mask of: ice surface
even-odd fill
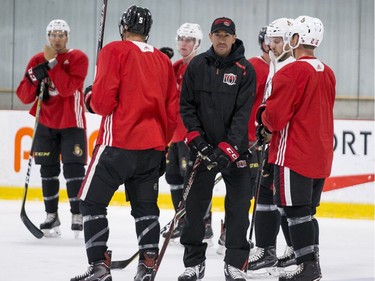
[[[85,272],[88,267],[82,233],[78,239],[74,239],[74,235],[70,229],[71,218],[68,203],[60,203],[59,212],[61,223],[62,236],[58,238],[43,238],[39,240],[30,234],[20,219],[19,215],[21,202],[17,201],[0,201],[0,223],[2,231],[0,237],[2,253],[0,260],[1,269],[0,274],[0,281],[10,280],[15,281],[69,281],[71,277]],[[369,281],[374,280],[374,221],[318,218],[320,225],[320,242],[321,264],[323,275],[322,280]],[[113,251],[112,260],[127,259],[137,251],[137,245],[133,219],[130,214],[130,207],[109,206],[108,213],[110,231],[109,248]],[[178,276],[183,272],[184,268],[182,260],[183,248],[179,243],[173,243],[168,247],[155,281],[176,281]],[[213,212],[214,246],[207,250],[206,272],[205,281],[217,281],[224,280],[223,267],[223,256],[216,254],[217,241],[220,230],[220,219],[224,218],[222,212]],[[45,218],[43,202],[26,202],[27,215],[38,226]],[[137,262],[133,261],[125,270],[112,270],[113,280],[132,281],[135,274]],[[162,227],[173,217],[173,210],[161,210],[160,222]],[[284,250],[285,245],[281,231],[278,240],[278,254],[281,255]],[[274,281],[278,278],[256,279]]]

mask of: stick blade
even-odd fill
[[[32,223],[30,219],[28,217],[24,209],[22,209],[20,215],[21,219],[26,227],[36,238],[41,239],[44,235],[42,231]]]
[[[139,252],[138,250],[136,253],[132,255],[129,259],[116,261],[112,261],[111,264],[111,269],[124,269],[126,267],[138,256]]]

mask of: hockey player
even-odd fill
[[[81,209],[84,219],[85,247],[90,265],[87,272],[70,280],[75,281],[112,280],[110,269],[110,258],[107,252],[107,242],[109,234],[107,207],[115,191],[124,183],[126,192],[126,197],[131,206],[131,214],[134,218],[139,250],[139,261],[135,281],[151,280],[151,275],[158,255],[160,234],[159,215],[160,211],[157,204],[159,176],[165,172],[161,169],[165,164],[165,148],[171,139],[177,123],[178,105],[178,98],[174,74],[171,62],[167,56],[146,42],[153,22],[151,13],[148,9],[133,5],[124,12],[119,23],[119,29],[122,40],[109,43],[99,53],[97,64],[97,72],[93,85],[85,90],[85,100],[88,110],[103,116],[96,145],[84,182],[80,191]]]
[[[248,166],[248,142],[247,125],[255,95],[255,72],[252,66],[244,56],[244,47],[242,41],[237,39],[235,24],[231,19],[223,17],[215,19],[212,24],[209,36],[212,45],[210,49],[192,59],[185,73],[182,86],[180,108],[182,118],[187,131],[187,143],[190,148],[190,159],[193,163],[198,156],[203,158],[201,165],[197,166],[195,177],[186,201],[186,212],[183,231],[180,241],[184,248],[184,259],[185,271],[178,277],[179,281],[195,281],[204,277],[207,244],[202,241],[205,230],[203,218],[211,201],[214,183],[216,174],[220,171],[226,186],[225,208],[226,238],[226,249],[224,271],[225,281],[244,280],[244,271],[247,267],[247,263],[250,247],[246,235],[249,224],[248,216],[250,205],[250,170]]]
[[[262,53],[260,56],[253,57],[248,60],[253,66],[255,70],[256,76],[256,95],[253,107],[251,113],[248,125],[248,130],[249,148],[251,148],[252,156],[250,160],[251,180],[251,199],[254,195],[254,192],[256,183],[256,179],[259,165],[258,160],[258,153],[259,153],[254,145],[257,139],[255,132],[255,117],[257,109],[261,103],[263,99],[264,95],[264,91],[267,78],[269,71],[269,63],[270,61],[268,53],[269,51],[269,46],[265,44],[265,39],[266,31],[267,27],[265,26],[260,29],[258,36],[258,43]],[[218,243],[217,253],[221,255],[224,254],[225,248],[225,223],[222,219],[221,226],[221,234],[219,238]]]
[[[260,108],[258,114],[258,122],[264,126],[261,132],[264,137],[272,136],[269,151],[269,162],[274,165],[275,200],[278,206],[282,208],[287,217],[291,241],[298,266],[295,271],[280,275],[279,281],[303,281],[320,280],[322,276],[318,257],[319,229],[317,220],[313,217],[319,204],[325,178],[330,175],[333,157],[333,109],[335,97],[335,77],[333,72],[330,68],[315,57],[314,51],[322,42],[324,30],[323,24],[319,19],[307,16],[301,16],[294,20],[286,37],[287,43],[291,49],[296,61],[285,66],[276,73],[272,81],[272,92],[265,105]]]
[[[253,276],[264,275],[259,273],[266,271],[266,275],[277,276],[278,272],[276,268],[277,265],[284,267],[295,263],[293,252],[290,248],[291,245],[286,217],[284,216],[280,217],[280,213],[273,199],[273,165],[268,163],[267,164],[268,147],[266,144],[265,158],[262,162],[262,168],[260,188],[257,202],[256,213],[255,228],[256,246],[257,248],[255,253],[249,257],[248,275]],[[296,60],[292,57],[290,47],[284,42],[284,38],[294,19],[283,18],[279,18],[270,23],[266,31],[265,40],[270,49],[269,55],[271,62],[266,84],[264,95],[264,101],[268,98],[272,89],[272,79],[276,71]],[[276,240],[279,230],[281,217],[285,238],[289,247],[286,251],[286,255],[281,258],[279,264],[276,254]]]
[[[186,135],[187,131],[179,114],[178,120],[178,124],[173,136],[168,152],[167,157],[166,172],[165,177],[167,182],[170,186],[171,195],[174,208],[176,211],[182,198],[184,179],[186,172],[188,160],[188,147],[185,142]],[[195,23],[184,23],[178,28],[176,37],[177,49],[182,58],[176,61],[173,66],[176,77],[177,88],[180,93],[184,73],[188,65],[192,59],[197,53],[201,44],[203,36],[200,25]],[[205,239],[210,239],[213,237],[213,233],[211,225],[211,209],[209,209],[205,220],[206,230]],[[180,238],[183,225],[183,217],[178,223],[177,228],[172,232],[171,239]],[[163,232],[163,236],[164,238],[167,232]]]
[[[66,185],[72,216],[71,229],[78,233],[82,230],[82,217],[80,213],[77,195],[85,175],[85,167],[87,160],[87,152],[86,123],[84,112],[83,84],[88,70],[88,58],[83,52],[77,49],[68,49],[67,45],[71,31],[65,20],[55,19],[48,24],[46,30],[47,39],[49,44],[44,47],[44,51],[32,56],[26,68],[26,72],[16,91],[18,97],[24,104],[35,103],[29,113],[35,116],[37,104],[36,99],[40,91],[41,80],[45,82],[43,101],[41,105],[39,122],[35,135],[34,157],[35,163],[40,165],[40,172],[42,180],[42,189],[45,208],[47,215],[46,220],[40,224],[40,228],[46,237],[55,237],[61,235],[59,227],[60,223],[58,214],[59,192],[60,157],[63,164],[63,173],[66,180]]]

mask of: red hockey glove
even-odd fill
[[[204,164],[206,165],[207,169],[219,172],[223,169],[229,166],[231,162],[234,162],[237,158],[238,160],[239,155],[238,153],[232,146],[225,142],[221,142],[213,151],[212,153],[203,159]]]

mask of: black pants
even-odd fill
[[[249,213],[251,193],[251,175],[246,156],[240,156],[237,161],[221,171],[226,186],[225,207],[226,241],[226,253],[224,261],[237,268],[243,269],[247,261],[249,254],[250,246],[247,240],[247,232],[249,225]],[[197,169],[196,175],[186,201],[186,213],[184,226],[180,242],[185,246],[184,259],[184,263],[185,267],[195,266],[202,262],[206,259],[205,254],[207,244],[202,242],[205,232],[204,222],[203,218],[212,199],[214,182],[216,173],[207,169],[203,162]],[[188,180],[189,176],[185,178]]]
[[[158,247],[160,235],[159,214],[159,209],[157,203],[160,162],[164,160],[162,151],[157,151],[152,149],[136,151],[104,146],[97,146],[94,151],[93,157],[90,163],[85,179],[80,192],[81,204],[81,211],[84,218],[84,224],[85,242],[87,253],[89,263],[104,259],[104,253],[107,249],[107,242],[109,235],[109,230],[107,216],[107,207],[114,193],[121,184],[125,184],[127,198],[131,205],[131,214],[134,218],[140,254],[140,258],[143,258],[142,252],[146,250],[151,250],[158,251]]]

